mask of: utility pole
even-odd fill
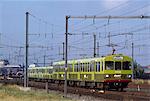
[[[63,57],[63,61],[64,59],[64,54],[65,56],[64,51],[65,51],[64,48],[64,41],[63,43],[63,55],[62,53]]]
[[[62,53],[61,55],[61,48],[62,47],[58,46],[58,53],[61,58]]]
[[[46,55],[44,55],[44,68],[45,66],[45,61]]]
[[[109,31],[108,40],[108,45],[111,46],[111,42],[110,39],[111,35],[110,37],[110,33]]]
[[[93,56],[96,57],[96,35],[94,33],[94,52]]]
[[[99,42],[97,42],[97,57],[99,57]]]
[[[132,81],[134,78],[134,43],[132,41]]]
[[[68,63],[67,65],[68,59],[68,20],[70,17],[71,16],[66,16],[66,31],[65,36],[66,34],[65,39],[65,76],[64,80],[65,78],[64,91],[64,96],[67,97],[67,67]]]
[[[29,46],[28,41],[28,24],[29,18],[28,20],[29,16],[29,12],[26,12],[26,48],[25,61],[24,75],[24,87],[28,87],[28,50]]]

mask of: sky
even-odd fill
[[[62,60],[62,44],[65,40],[65,16],[69,15],[72,16],[132,16],[136,16],[145,15],[150,16],[150,0],[88,0],[1,0],[0,3],[0,59],[8,59],[11,63],[18,64],[24,64],[25,46],[25,13],[28,12],[30,13],[29,18],[29,63],[43,63],[45,57],[47,63],[54,61]],[[109,44],[115,44],[116,53],[119,53],[131,56],[132,55],[131,44],[133,42],[135,47],[134,48],[134,57],[137,62],[142,65],[150,65],[150,42],[150,19],[133,19],[135,20],[125,19],[127,20],[121,19],[116,20],[110,19],[83,19],[69,19],[69,33],[72,33],[69,36],[68,59],[74,59],[86,57],[93,57],[93,34],[96,34],[96,42],[99,42],[99,51],[97,47],[97,50],[100,56],[111,54],[112,50],[112,47],[108,47]],[[114,36],[109,38],[109,34]],[[133,35],[129,34],[132,33]]]

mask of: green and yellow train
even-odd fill
[[[132,60],[130,57],[122,55],[123,54],[113,54],[115,55],[110,55],[102,57],[96,58],[77,59],[75,60],[68,60],[67,79],[67,84],[71,86],[82,86],[96,88],[105,88],[110,89],[112,88],[119,89],[123,90],[123,88],[126,88],[129,82],[131,82],[132,73],[131,66]],[[27,70],[29,70],[28,75],[30,79],[45,79],[51,82],[60,83],[58,84],[64,83],[64,74],[65,76],[64,69],[65,61],[59,61],[53,63],[53,66],[47,67],[31,67]]]

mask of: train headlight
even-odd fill
[[[131,78],[132,76],[133,75],[129,74],[128,73],[127,78]]]
[[[106,78],[110,78],[109,77],[108,73],[107,75],[105,75]]]

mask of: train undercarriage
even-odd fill
[[[67,85],[73,87],[77,87],[88,88],[92,88],[102,90],[112,90],[114,89],[118,91],[123,91],[124,88],[127,88],[129,82],[120,82],[122,81],[118,82],[96,82],[82,81],[68,80],[67,81]],[[33,81],[31,80],[36,81],[45,82],[59,84],[57,85],[62,85],[64,84],[64,80],[47,79],[39,78],[29,78],[30,81]]]

